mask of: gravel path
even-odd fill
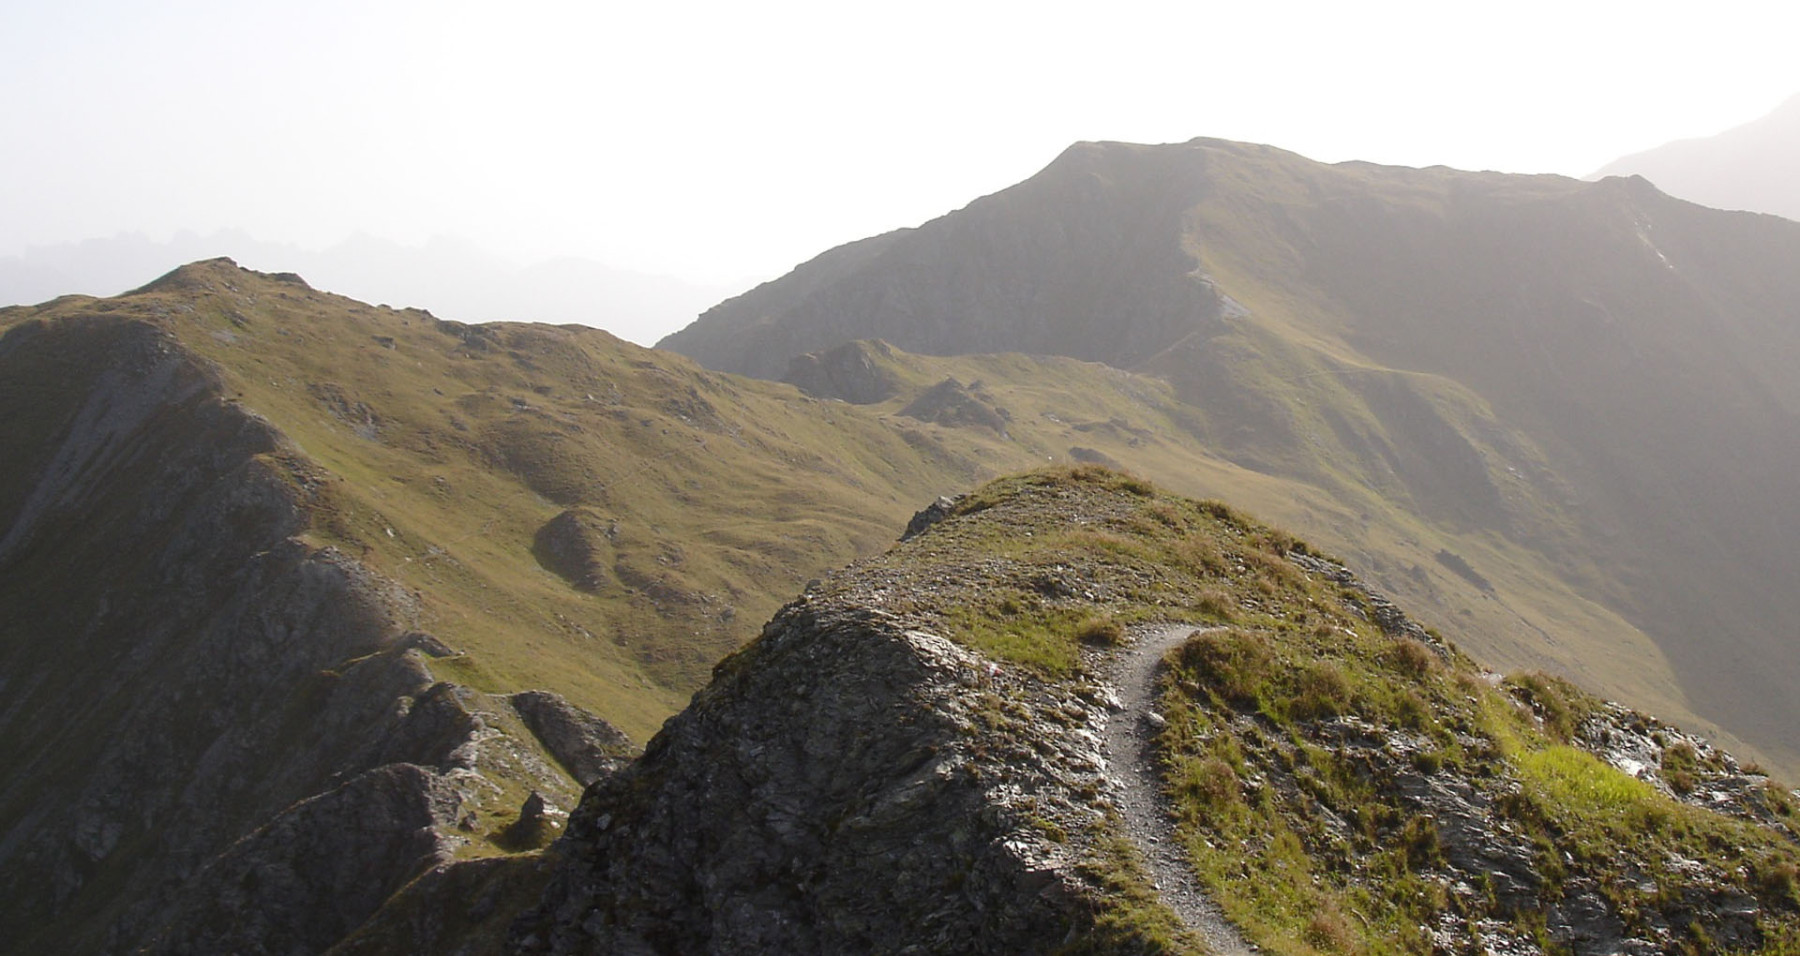
[[[1122,708],[1108,719],[1103,736],[1110,777],[1118,783],[1120,804],[1128,835],[1144,856],[1161,897],[1206,944],[1212,952],[1226,956],[1247,956],[1259,950],[1247,942],[1203,891],[1176,836],[1174,824],[1156,772],[1150,746],[1153,730],[1149,723],[1155,696],[1155,677],[1163,654],[1196,630],[1190,626],[1175,626],[1144,633],[1115,656],[1108,677],[1118,693]]]

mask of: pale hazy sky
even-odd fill
[[[1619,155],[1754,120],[1800,90],[1800,5],[1789,3],[1450,3],[1041,3],[654,3],[175,0],[0,0],[0,257],[34,246],[137,231],[162,240],[176,231],[239,227],[260,238],[323,246],[359,230],[409,243],[454,234],[518,259],[567,254],[697,279],[771,277],[837,243],[931,218],[1033,174],[1075,140],[1178,141],[1201,135],[1271,143],[1314,158],[1583,175]]]

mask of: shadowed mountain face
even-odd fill
[[[1538,675],[1495,686],[1473,662],[1310,546],[1213,503],[1176,498],[1139,479],[1085,465],[1003,479],[919,515],[906,542],[813,584],[732,658],[632,766],[589,789],[547,865],[542,899],[513,924],[510,940],[521,953],[767,954],[864,953],[1569,953],[1780,952],[1799,924],[1793,795],[1701,741]],[[1229,923],[1177,888],[1193,877]]]
[[[771,379],[782,374],[792,356],[848,340],[881,336],[909,351],[943,354],[1014,351],[1068,356],[1126,367],[1149,358],[1186,335],[1205,328],[1229,307],[1210,285],[1189,275],[1194,265],[1182,246],[1185,209],[1167,197],[1194,194],[1207,188],[1200,171],[1177,154],[1095,150],[1059,162],[1028,182],[976,202],[959,214],[832,250],[782,278],[722,304],[658,344],[717,368]]]
[[[546,706],[537,697],[521,703],[435,680],[421,648],[449,649],[421,631],[419,595],[307,531],[330,508],[330,478],[274,425],[226,397],[227,377],[163,326],[97,311],[59,321],[21,321],[0,339],[0,435],[9,464],[0,487],[0,755],[10,769],[0,790],[0,952],[267,952],[274,939],[317,952],[362,921],[411,878],[456,856],[496,852],[480,835],[533,791],[570,808],[580,787],[551,761],[604,769],[630,745],[589,732],[575,742],[521,725]]]
[[[345,936],[417,877],[542,844],[585,787],[636,749],[608,720],[642,740],[798,581],[888,539],[909,508],[846,458],[903,459],[910,445],[863,419],[847,424],[862,440],[797,443],[811,416],[782,409],[819,404],[786,387],[749,382],[750,394],[718,391],[722,378],[586,328],[464,326],[316,292],[293,275],[258,275],[222,259],[186,267],[110,301],[71,296],[31,308],[0,309],[0,761],[0,952],[320,952]],[[952,482],[913,460],[885,470],[917,500]],[[805,509],[743,490],[746,482],[779,494],[805,484]],[[705,492],[705,483],[729,478],[734,492]],[[839,463],[827,469],[815,447],[829,447]]]
[[[902,348],[940,354],[1015,349],[1092,359],[1162,377],[1195,412],[1197,437],[1241,466],[1348,495],[1374,495],[1439,529],[1508,541],[1530,552],[1529,562],[1617,610],[1656,640],[1695,707],[1785,762],[1800,757],[1789,732],[1800,717],[1791,541],[1800,533],[1800,513],[1789,507],[1800,446],[1800,224],[1708,209],[1668,197],[1640,179],[1578,180],[1312,162],[1272,148],[1199,140],[1171,146],[1077,144],[1037,177],[928,224],[830,251],[779,280],[720,305],[662,344],[722,369],[771,376],[797,355],[875,336]]]
[[[1229,307],[1133,372],[1064,356],[918,356],[877,341],[855,342],[790,363],[795,386],[719,374],[586,328],[466,325],[359,303],[218,260],[189,265],[127,295],[0,311],[0,764],[0,952],[833,952],[922,945],[934,951],[1180,951],[1193,913],[1171,914],[1137,860],[1153,843],[1187,842],[1201,880],[1254,940],[1401,938],[1459,952],[1494,934],[1573,941],[1572,952],[1642,951],[1694,924],[1732,948],[1793,935],[1791,796],[1702,742],[1530,674],[1499,691],[1473,661],[1293,536],[1090,464],[999,481],[916,514],[900,547],[806,588],[736,655],[777,602],[814,576],[891,541],[916,503],[1048,460],[1110,462],[1291,520],[1498,669],[1582,672],[1606,693],[1692,715],[1657,646],[1550,570],[1612,582],[1586,527],[1556,444],[1449,376],[1383,366],[1255,301]],[[1102,811],[1121,772],[1099,737],[1121,727],[1163,750],[1176,806],[1139,805],[1164,834],[1149,842]],[[1687,863],[1630,896],[1602,893],[1678,857]],[[1177,680],[1150,686],[1163,651],[1180,648]],[[1138,676],[1134,693],[1112,693],[1118,663]]]
[[[1796,182],[1793,171],[1800,167],[1800,96],[1795,96],[1766,116],[1713,136],[1680,140],[1620,158],[1594,173],[1592,178],[1616,175],[1642,175],[1669,194],[1717,208],[1764,212],[1800,221],[1800,182]]]

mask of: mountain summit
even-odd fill
[[[1316,162],[1270,147],[1197,139],[1167,146],[1078,143],[1035,177],[927,224],[842,246],[710,311],[662,344],[721,369],[759,375],[810,374],[814,357],[854,339],[878,338],[898,348],[944,355],[1009,350],[1087,358],[1165,380],[1188,407],[1197,438],[1241,467],[1318,487],[1378,523],[1390,507],[1396,536],[1461,535],[1438,562],[1489,579],[1461,550],[1505,543],[1520,550],[1491,558],[1588,595],[1651,636],[1658,652],[1608,663],[1592,655],[1581,677],[1613,688],[1664,656],[1680,687],[1665,695],[1791,767],[1800,765],[1791,729],[1800,719],[1800,654],[1794,653],[1800,594],[1791,585],[1791,543],[1800,533],[1791,482],[1800,460],[1800,223],[1705,208],[1667,196],[1641,178],[1576,179]],[[1508,640],[1546,647],[1560,626],[1533,622]]]
[[[1170,496],[1141,480],[1087,465],[1008,478],[922,514],[910,537],[886,554],[829,576],[784,608],[654,740],[638,763],[591,788],[548,859],[554,872],[540,902],[512,926],[510,941],[524,953],[1160,953],[1717,952],[1779,946],[1800,924],[1794,880],[1794,797],[1705,743],[1537,674],[1501,682],[1327,557],[1222,505]]]
[[[1228,416],[1182,397],[1193,384],[1057,356],[918,356],[881,342],[852,343],[792,364],[799,388],[716,373],[586,328],[465,325],[319,293],[293,274],[261,275],[219,259],[186,266],[128,295],[0,311],[0,687],[0,950],[10,953],[817,952],[1429,952],[1496,943],[1520,954],[1791,948],[1798,924],[1793,794],[1703,739],[1525,668],[1510,680],[1480,669],[1444,633],[1529,660],[1657,663],[1642,636],[1554,581],[1533,581],[1519,545],[1428,524],[1367,493],[1254,470],[1206,450],[1203,437],[1237,435]],[[1429,502],[1439,459],[1484,476],[1538,453],[1455,385],[1367,368],[1332,408],[1349,435],[1395,452],[1391,488]],[[1294,514],[1433,607],[1444,632],[1422,625],[1319,546],[1128,473],[1056,459],[1130,463]],[[1500,626],[1519,611],[1582,622],[1531,648]],[[1536,497],[1513,493],[1492,506],[1527,528]],[[1228,367],[1255,372],[1254,355],[1244,338]],[[1281,447],[1223,442],[1245,458]],[[1038,469],[984,484],[990,469]]]
[[[1800,186],[1793,173],[1800,168],[1800,95],[1796,95],[1764,117],[1712,136],[1680,140],[1617,159],[1594,173],[1590,178],[1620,175],[1641,175],[1672,195],[1712,207],[1769,213],[1800,222]]]

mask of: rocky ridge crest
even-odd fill
[[[1329,559],[1216,503],[1183,501],[1105,469],[1084,468],[1013,478],[922,512],[902,545],[817,583],[770,621],[761,638],[717,666],[713,683],[651,743],[638,763],[592,787],[547,861],[554,872],[542,901],[514,925],[509,944],[521,953],[1198,952],[1238,933],[1265,951],[1600,953],[1769,946],[1800,929],[1792,795],[1674,731],[1536,674],[1500,681]],[[1661,735],[1660,779],[1668,779],[1671,752],[1693,745],[1700,770],[1680,789],[1634,780],[1586,749],[1608,734],[1621,754]],[[1116,722],[1155,747],[1165,827],[1135,825]],[[1184,861],[1236,928],[1217,935],[1144,864],[1152,856]],[[1120,702],[1113,663],[1147,653],[1158,687],[1142,714]],[[1727,808],[1715,793],[1735,787],[1747,808]]]
[[[580,792],[557,761],[600,775],[631,749],[618,738],[571,730],[554,749],[539,741],[514,703],[434,679],[428,651],[450,651],[416,628],[417,597],[340,550],[307,538],[310,515],[334,478],[311,462],[269,422],[227,398],[218,372],[153,323],[95,313],[83,318],[16,324],[0,340],[0,409],[11,459],[0,494],[0,665],[8,700],[0,715],[0,752],[10,770],[0,793],[0,945],[5,951],[257,951],[280,940],[317,952],[354,928],[421,870],[485,849],[489,830],[535,790],[570,808]]]

